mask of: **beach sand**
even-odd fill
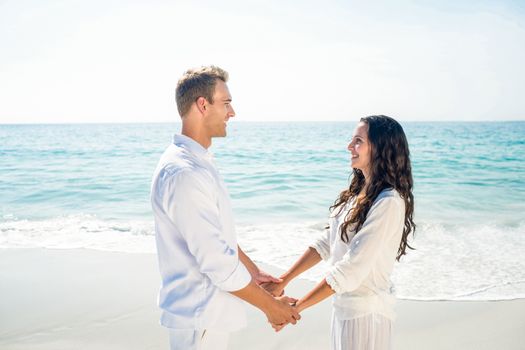
[[[0,253],[0,349],[44,349],[49,350],[72,349],[168,349],[167,332],[158,322],[160,312],[155,303],[159,284],[156,256],[151,254],[131,254],[86,250],[2,249]],[[525,349],[525,299],[509,301],[489,302],[458,302],[442,301],[436,302],[398,301],[398,318],[395,324],[394,349],[477,349]],[[268,326],[264,314],[248,305],[249,327],[231,335],[229,350],[250,349],[329,349],[330,300],[326,301],[304,312],[299,325],[286,327],[282,332],[276,333]],[[290,296],[299,297],[314,285],[310,281],[296,280],[286,291]],[[278,274],[277,270],[265,267],[270,272]]]

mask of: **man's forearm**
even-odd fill
[[[230,293],[249,303],[258,308],[265,313],[270,323],[275,324],[281,324],[292,323],[294,324],[301,318],[295,307],[292,307],[286,299],[277,300],[259,286],[258,286],[253,279],[247,286],[239,290],[231,292]]]
[[[259,272],[259,268],[257,266],[243,251],[238,244],[238,253],[240,261],[243,263],[248,270],[252,276],[254,276]]]
[[[252,278],[252,281],[245,287],[239,290],[230,292],[232,294],[240,298],[258,308],[262,311],[266,313],[269,307],[274,300],[274,299],[271,295],[267,293],[258,286]]]

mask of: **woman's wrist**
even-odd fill
[[[294,276],[287,272],[279,277],[282,281],[281,283],[283,286],[287,286],[293,279],[296,276]]]
[[[301,299],[295,303],[295,306],[297,310],[299,313],[306,309],[308,307],[305,303],[305,300],[303,299]]]

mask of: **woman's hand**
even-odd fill
[[[268,282],[260,284],[260,286],[268,292],[275,297],[281,297],[284,293],[284,289],[286,285],[281,279],[280,282]]]

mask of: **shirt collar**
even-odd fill
[[[197,156],[204,158],[209,158],[213,155],[209,151],[197,142],[191,138],[187,136],[180,134],[175,134],[173,138],[173,143],[176,145],[181,145],[188,149],[191,152]]]

